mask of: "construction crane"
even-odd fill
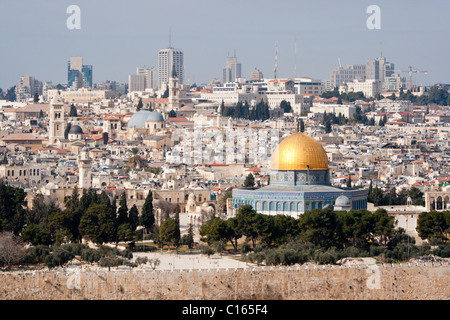
[[[412,77],[413,73],[421,73],[428,74],[428,71],[416,70],[411,66],[408,67],[409,70],[398,70],[401,72],[408,73],[409,75],[409,89],[411,92],[412,88]]]

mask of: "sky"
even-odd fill
[[[111,80],[126,82],[129,74],[134,74],[139,66],[156,67],[158,50],[169,47],[169,29],[172,47],[183,49],[185,62],[185,84],[209,83],[214,78],[221,80],[227,56],[236,55],[242,66],[242,76],[248,78],[253,68],[258,68],[266,78],[273,77],[276,47],[278,52],[278,78],[287,78],[296,76],[327,80],[332,70],[340,65],[362,64],[383,54],[401,72],[410,67],[429,72],[413,74],[414,83],[418,85],[431,85],[437,83],[450,83],[450,40],[450,0],[417,1],[413,0],[318,0],[314,1],[292,0],[228,0],[224,1],[204,0],[126,0],[0,0],[0,88],[6,89],[16,84],[21,75],[31,75],[43,82],[51,81],[55,84],[67,82],[67,63],[70,57],[82,56],[85,64],[94,66],[93,79],[96,84]],[[66,24],[71,15],[66,9],[73,4],[80,8],[81,29],[70,30]],[[373,14],[366,11],[371,4],[380,7],[380,29],[369,29],[366,22]]]

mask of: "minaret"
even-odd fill
[[[58,91],[51,102],[50,110],[49,133],[49,145],[54,145],[59,139],[64,139],[64,135],[66,124],[64,112],[64,103]]]
[[[91,179],[91,161],[89,157],[89,151],[86,147],[82,149],[80,156],[78,160],[79,174],[79,188],[82,189],[87,189],[91,188],[92,184]]]

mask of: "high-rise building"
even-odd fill
[[[158,56],[158,86],[160,89],[164,85],[168,85],[169,81],[173,68],[175,68],[176,73],[178,77],[178,83],[183,85],[184,73],[184,55],[182,50],[169,47],[170,48],[160,50]]]
[[[368,60],[366,64],[366,79],[371,80],[375,80],[379,81],[383,83],[384,82],[386,77],[391,77],[394,73],[395,65],[386,61],[386,58],[382,57],[372,60]]]
[[[157,73],[155,69],[156,68],[139,67],[137,70],[136,74],[139,75],[144,75],[145,77],[145,89],[156,89],[158,88],[157,77]]]
[[[365,79],[366,75],[366,65],[348,65],[346,68],[340,67],[333,70],[330,76],[330,81],[328,82],[328,86],[327,90],[332,90],[337,87],[345,83],[353,82],[353,80],[361,80]]]
[[[235,57],[228,57],[226,60],[226,66],[223,70],[223,83],[234,82],[235,82],[237,78],[241,78],[241,65],[237,60],[236,55],[233,56]]]
[[[43,93],[43,82],[39,81],[33,77],[28,75],[25,75],[20,78],[16,86],[15,91],[16,97],[16,101],[21,102],[25,102],[30,99],[34,97],[35,94],[42,95]]]
[[[93,82],[93,65],[83,65],[83,57],[71,57],[68,63],[68,82],[67,87],[72,89],[77,90],[81,88],[92,88]]]
[[[259,81],[263,80],[263,75],[261,71],[256,68],[250,73],[250,79],[248,80],[253,81]]]
[[[139,75],[129,75],[129,92],[140,91],[145,91],[146,87],[146,79],[145,75],[141,75],[143,74]]]

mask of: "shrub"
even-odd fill
[[[122,258],[118,256],[108,255],[110,256],[106,256],[102,257],[99,261],[99,265],[103,267],[108,267],[109,271],[111,267],[116,267],[124,264],[125,260]]]
[[[99,251],[94,249],[88,248],[82,250],[80,255],[82,260],[87,261],[85,262],[92,263],[97,262],[101,259],[101,255]]]
[[[435,255],[444,258],[449,258],[450,256],[450,243],[446,243],[445,245],[442,245],[437,248],[431,252]]]
[[[24,263],[29,264],[35,264],[44,263],[46,258],[50,253],[51,252],[49,246],[39,245],[37,246],[33,246],[28,248],[25,253],[24,259]]]
[[[327,250],[317,250],[314,255],[314,261],[319,264],[335,264],[336,262],[339,258],[339,254],[335,247],[333,247]]]
[[[45,262],[48,267],[51,268],[62,266],[68,262],[76,256],[73,253],[69,251],[64,248],[58,246],[53,249],[52,253],[45,258]]]

